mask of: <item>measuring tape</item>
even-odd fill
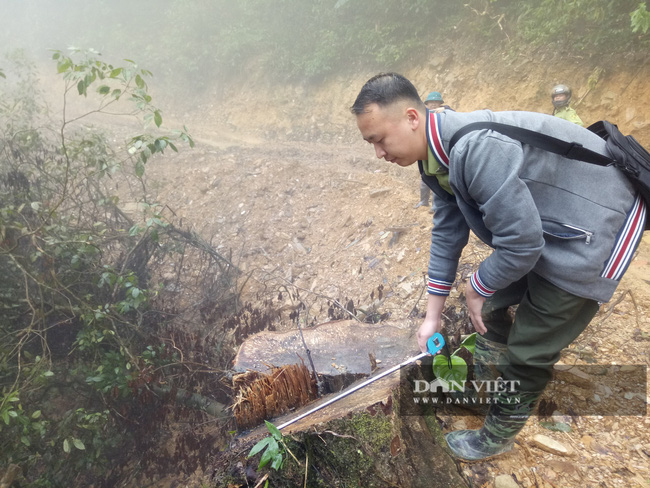
[[[435,355],[444,347],[445,343],[443,336],[439,333],[436,333],[427,340],[427,351],[411,358],[385,371],[378,375],[371,378],[327,401],[291,420],[277,427],[280,430],[316,412],[349,395],[382,378],[428,355]]]

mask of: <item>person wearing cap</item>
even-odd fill
[[[431,111],[436,113],[440,113],[444,110],[453,110],[450,106],[444,105],[444,101],[440,92],[432,91],[428,95],[424,102],[426,107]]]
[[[445,110],[453,110],[450,106],[444,105],[444,101],[440,92],[436,91],[431,91],[425,99],[424,103],[428,110],[435,113],[439,113]],[[428,206],[431,192],[430,188],[426,184],[422,179],[420,182],[420,200],[413,208],[418,208],[422,206]],[[429,214],[434,212],[433,206],[429,210]]]
[[[553,115],[578,125],[584,128],[584,123],[573,108],[570,105],[572,91],[567,85],[559,84],[552,88],[551,95],[552,103],[554,108]]]

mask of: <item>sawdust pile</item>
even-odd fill
[[[303,363],[274,368],[267,374],[251,371],[234,376],[233,381],[234,391],[238,391],[236,400],[233,406],[234,415],[239,428],[244,429],[258,425],[265,420],[285,413],[291,409],[304,405],[317,397],[317,388],[316,383],[306,366]]]

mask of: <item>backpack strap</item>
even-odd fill
[[[576,142],[569,142],[538,132],[516,126],[494,122],[475,122],[467,125],[458,130],[451,138],[448,151],[450,153],[455,144],[465,135],[472,131],[486,129],[495,131],[526,144],[569,158],[603,166],[607,166],[614,163],[613,159],[583,147],[582,145]]]

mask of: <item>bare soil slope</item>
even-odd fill
[[[251,276],[243,292],[249,301],[273,297],[284,311],[277,328],[292,328],[291,312],[297,311],[306,325],[348,316],[342,309],[350,301],[367,316],[410,322],[415,332],[425,302],[424,289],[432,215],[424,208],[416,208],[419,182],[416,168],[401,169],[375,159],[372,148],[361,142],[348,109],[360,87],[373,73],[363,73],[354,79],[336,79],[315,87],[273,86],[253,77],[214,100],[208,95],[192,110],[173,115],[188,122],[198,142],[197,148],[150,166],[160,201],[167,202],[183,226],[189,225],[217,245],[233,250],[233,260]],[[618,122],[623,131],[634,135],[650,148],[650,101],[642,95],[650,92],[649,69],[635,62],[574,59],[569,62],[527,56],[511,59],[498,52],[486,52],[469,59],[452,50],[405,72],[423,92],[441,90],[450,106],[463,111],[485,108],[550,111],[549,88],[558,81],[572,85],[579,115],[588,123],[604,118]],[[484,463],[461,466],[481,486],[490,486],[496,475],[507,474],[524,487],[648,487],[650,482],[650,417],[573,416],[571,433],[546,431],[537,420],[528,422],[513,453]],[[562,359],[565,364],[649,365],[650,325],[650,242],[646,235],[616,295]],[[460,275],[466,275],[490,250],[473,239],[464,255]],[[552,454],[533,446],[533,435],[543,433],[573,451],[571,455]],[[450,416],[444,419],[446,429],[480,426],[480,418]]]

